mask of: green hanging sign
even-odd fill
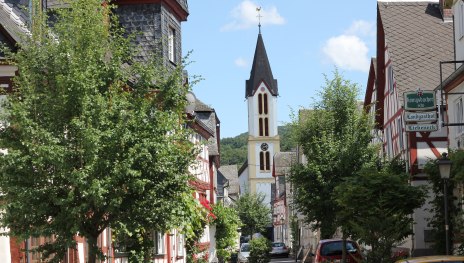
[[[436,108],[436,103],[435,92],[433,91],[424,91],[419,89],[418,91],[412,92],[405,92],[404,95],[404,108],[405,110],[414,111],[418,111],[431,110]]]

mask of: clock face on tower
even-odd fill
[[[261,150],[263,151],[267,151],[269,146],[268,145],[267,143],[262,143],[261,146]]]

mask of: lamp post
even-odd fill
[[[447,156],[447,152],[443,153],[442,152],[442,157],[438,162],[439,169],[441,178],[443,179],[444,187],[444,206],[445,228],[445,237],[446,251],[446,255],[449,255],[450,248],[449,239],[449,235],[448,202],[447,190],[448,186],[448,181],[450,174],[452,162]]]
[[[280,218],[281,226],[281,241],[284,242],[284,218],[282,214]]]

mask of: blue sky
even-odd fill
[[[190,52],[187,68],[190,76],[200,75],[203,79],[192,88],[198,99],[215,109],[221,122],[221,138],[232,137],[248,131],[247,106],[245,99],[245,82],[249,77],[258,34],[258,21],[256,8],[261,6],[261,32],[274,76],[278,82],[279,93],[278,104],[278,121],[280,126],[291,121],[291,113],[310,106],[325,83],[324,74],[331,77],[336,66],[346,79],[358,84],[360,91],[359,99],[363,99],[367,81],[370,58],[375,55],[376,0],[341,1],[285,0],[230,0],[224,1],[208,0],[189,1],[189,18],[182,26],[183,54]]]

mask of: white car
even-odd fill
[[[249,243],[242,243],[240,247],[240,249],[237,258],[237,263],[247,263],[250,255],[250,247]]]

